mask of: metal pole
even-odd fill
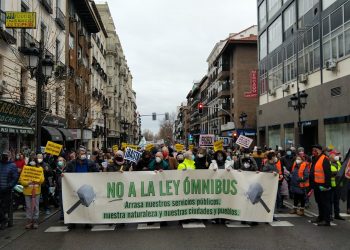
[[[40,42],[39,51],[39,59],[37,68],[35,73],[37,86],[36,93],[36,143],[36,147],[37,153],[41,152],[41,129],[42,127],[41,123],[42,99],[42,88],[44,84],[45,80],[45,76],[43,75],[42,62],[44,49],[44,45],[42,41]]]
[[[108,114],[104,113],[104,149],[106,153],[107,151],[107,115]]]

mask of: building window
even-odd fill
[[[335,2],[337,1],[335,0],[322,0],[322,7],[324,11],[326,9]]]
[[[281,16],[280,16],[272,23],[268,29],[268,44],[269,44],[268,48],[268,52],[270,53],[275,49],[281,44],[282,44],[282,27]]]
[[[294,2],[284,11],[283,15],[284,21],[284,31],[285,31],[293,25],[294,25],[296,21],[295,6],[295,2]]]
[[[269,128],[268,130],[269,146],[269,147],[273,148],[280,146],[280,128],[274,129],[276,128]]]
[[[273,17],[277,12],[280,9],[281,5],[281,0],[269,0],[267,1],[268,13],[268,17],[270,20],[272,16]]]
[[[259,39],[259,59],[262,60],[265,56],[266,58],[267,52],[267,36],[265,31],[264,33],[262,33]]]
[[[325,124],[326,144],[327,145],[332,145],[344,155],[345,155],[349,147],[350,143],[350,123],[340,123],[336,124]]]
[[[75,40],[73,35],[71,34],[69,34],[69,47],[70,49],[74,49],[75,47],[75,41],[73,40]]]
[[[267,20],[266,5],[266,1],[264,0],[260,6],[259,7],[258,14],[259,12],[259,29],[265,25]]]
[[[298,18],[300,18],[304,16],[308,11],[312,9],[314,5],[318,4],[318,0],[297,0],[299,1],[298,4],[299,5],[298,10]]]
[[[266,60],[262,61],[261,60],[259,67],[259,89],[260,95],[267,93],[267,65]]]

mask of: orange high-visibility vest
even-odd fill
[[[282,166],[281,162],[279,159],[278,162],[276,164],[277,170],[278,168],[278,173],[280,177],[279,176],[279,180],[282,180],[283,179]]]
[[[323,162],[325,158],[328,158],[324,155],[321,155],[317,161],[314,168],[314,179],[315,183],[321,184],[325,184],[325,175],[323,167]]]
[[[307,162],[302,162],[300,165],[298,172],[298,176],[301,180],[302,178],[303,180],[304,174],[305,169],[308,169],[308,164],[309,165]],[[301,182],[300,181],[299,186],[302,188],[309,187],[309,180],[305,180],[307,181]],[[292,167],[292,172],[293,172],[296,165],[295,161]],[[308,171],[310,170],[306,170]]]

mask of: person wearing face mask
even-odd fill
[[[246,171],[258,171],[258,168],[256,162],[252,156],[250,154],[248,149],[245,149],[244,148],[243,153],[237,160],[234,165],[234,169],[238,169]]]
[[[308,165],[309,165],[302,157],[298,156],[297,156],[295,161],[292,167],[291,174],[291,191],[293,194],[294,204],[293,208],[290,212],[290,214],[297,214],[300,216],[304,216],[305,204],[306,193],[308,186],[309,188],[309,169]],[[299,203],[301,205],[300,206],[298,210]]]
[[[26,164],[25,162],[24,155],[22,153],[18,153],[17,155],[16,153],[14,164],[15,162],[15,164],[17,168],[19,173],[21,172],[23,168]]]
[[[344,218],[340,216],[340,209],[339,205],[341,196],[341,192],[340,183],[337,183],[337,181],[336,177],[342,166],[340,162],[340,153],[335,150],[333,150],[329,153],[330,157],[331,171],[332,172],[331,183],[331,216],[334,208],[334,219],[341,220],[345,220]]]
[[[183,163],[184,159],[184,157],[183,152],[182,154],[181,152],[177,154],[176,157],[177,161],[179,164]]]
[[[195,170],[196,168],[195,162],[194,160],[194,156],[192,152],[193,151],[188,151],[186,152],[185,152],[183,156],[184,156],[184,161],[180,164],[179,164],[177,169],[180,170],[184,171],[189,169],[190,170]]]
[[[169,168],[169,166],[167,162],[163,160],[163,156],[162,152],[157,152],[154,159],[150,161],[149,166],[149,170],[154,171],[159,171],[168,170]]]
[[[209,167],[209,169],[215,170],[220,169],[225,169],[226,155],[224,151],[220,150],[219,150],[214,153],[213,159]]]
[[[319,216],[311,223],[315,223],[319,226],[330,226],[331,216],[331,175],[332,177],[330,162],[328,157],[324,154],[322,150],[322,146],[318,145],[314,145],[312,148],[312,161],[310,171],[310,185],[313,189],[315,198],[318,208]]]
[[[200,148],[198,152],[197,157],[195,159],[195,163],[196,169],[208,169],[209,163],[207,153],[205,148]]]
[[[151,158],[151,153],[148,151],[144,151],[141,156],[140,160],[137,163],[135,167],[134,165],[132,171],[145,171],[149,170],[148,167],[152,157]]]
[[[36,162],[36,166],[42,168],[44,172],[44,177],[45,179],[41,186],[41,193],[43,201],[43,207],[45,211],[46,214],[49,215],[51,213],[49,209],[49,194],[50,182],[49,178],[51,178],[53,177],[53,173],[51,167],[45,162],[44,161],[44,156],[41,154],[37,154],[35,161]]]
[[[55,175],[55,180],[56,186],[55,193],[57,193],[59,197],[58,196],[60,203],[60,220],[64,220],[64,215],[62,197],[62,174],[65,168],[66,164],[66,162],[64,158],[59,156],[56,162]]]
[[[124,154],[123,151],[120,150],[116,152],[115,155],[113,162],[114,163],[108,164],[106,171],[107,172],[118,172],[128,171],[130,170],[129,165],[125,162],[124,158]]]
[[[287,148],[284,156],[280,158],[281,164],[284,167],[290,172],[294,162],[295,162],[295,153],[293,153],[293,151],[289,148]]]
[[[175,158],[171,155],[170,156],[168,147],[165,146],[162,148],[163,160],[167,162],[168,165],[170,170],[174,170],[177,169],[178,163]]]

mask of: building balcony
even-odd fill
[[[58,7],[56,7],[56,16],[55,20],[58,25],[63,29],[61,30],[65,30],[65,16],[61,9]]]
[[[0,38],[4,40],[6,42],[10,44],[16,44],[17,40],[17,33],[16,29],[7,29],[5,28],[6,14],[3,10],[0,10]]]
[[[226,80],[229,76],[230,71],[229,64],[225,64],[221,65],[218,69],[217,81],[218,80]]]
[[[38,41],[32,36],[24,30],[21,31],[20,46],[19,45],[18,49],[21,53],[25,54],[25,55],[29,53],[30,44],[33,43],[34,43],[36,48],[39,48],[40,46]]]
[[[40,2],[47,11],[48,13],[53,14],[52,1],[53,0],[40,0]]]
[[[226,103],[222,104],[221,110],[220,108],[218,112],[219,116],[227,116],[230,114],[226,113],[231,111],[230,110],[230,105],[229,103]],[[227,111],[228,112],[224,112],[226,111]],[[224,111],[222,110],[226,110]]]
[[[219,87],[218,97],[221,98],[225,98],[230,97],[230,84],[227,82],[225,82],[221,87],[221,91]]]

